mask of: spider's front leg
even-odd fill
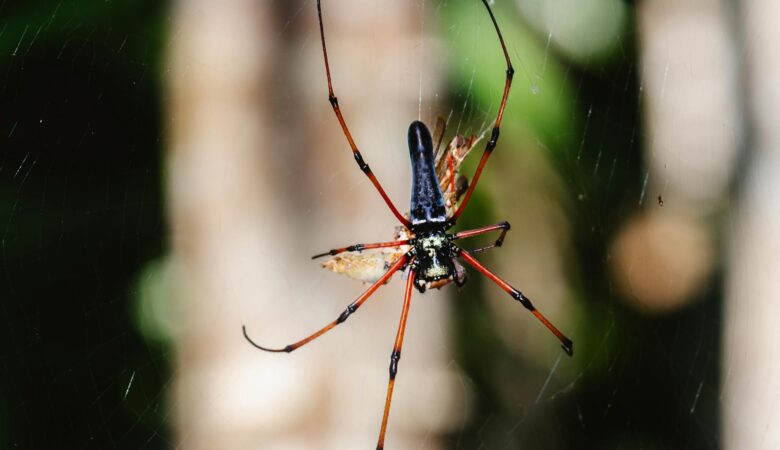
[[[415,269],[413,266],[408,274],[405,291],[403,307],[395,341],[391,354],[389,370],[389,379],[383,416],[381,427],[376,449],[383,450],[390,408],[395,381],[398,370],[398,366],[401,356],[401,352],[407,320],[410,307],[412,292],[412,288],[415,282],[416,274]]]
[[[352,314],[364,303],[368,300],[375,291],[391,278],[393,274],[407,265],[410,261],[410,254],[405,254],[394,263],[387,272],[374,283],[360,296],[353,302],[333,321],[321,329],[305,338],[294,343],[281,348],[270,348],[262,346],[254,342],[247,334],[246,327],[242,325],[242,328],[245,339],[253,346],[261,350],[271,352],[282,352],[289,353],[321,336],[346,320]]]
[[[569,356],[573,356],[573,342],[561,332],[543,315],[537,310],[528,297],[492,272],[479,262],[466,250],[458,249],[460,257],[492,281],[518,301],[528,310],[547,328],[558,338],[561,343],[564,350]]]

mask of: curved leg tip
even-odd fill
[[[268,352],[273,352],[275,353],[284,352],[288,353],[295,349],[290,345],[289,345],[281,349],[273,349],[264,347],[259,345],[252,340],[248,335],[246,330],[246,326],[242,324],[242,330],[244,338],[253,346],[258,349]]]

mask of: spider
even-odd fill
[[[421,293],[428,288],[439,288],[452,281],[459,286],[466,282],[465,271],[457,260],[461,259],[488,278],[520,303],[560,340],[563,350],[571,357],[574,344],[536,309],[530,299],[476,260],[471,252],[456,246],[455,241],[500,230],[500,234],[494,243],[472,253],[500,246],[511,226],[506,222],[454,233],[448,232],[457,222],[467,205],[488,159],[497,145],[500,127],[512,82],[514,71],[501,31],[487,0],[482,0],[494,27],[506,62],[505,85],[497,116],[489,139],[486,144],[471,183],[464,189],[464,182],[456,183],[453,145],[446,152],[446,168],[440,161],[436,161],[431,133],[421,121],[413,121],[409,127],[407,136],[412,168],[411,204],[408,218],[399,212],[362,156],[350,132],[333,89],[322,17],[321,0],[317,0],[316,4],[328,91],[328,99],[360,169],[369,179],[392,213],[401,224],[396,240],[381,243],[357,244],[331,250],[312,257],[335,256],[347,252],[360,252],[371,249],[395,249],[397,254],[383,269],[381,276],[364,278],[372,278],[373,283],[332,322],[305,338],[281,348],[271,348],[258,345],[247,334],[246,327],[242,326],[244,337],[253,346],[263,351],[289,353],[311,342],[345,321],[354,313],[384,284],[399,270],[407,270],[404,300],[400,320],[390,358],[389,379],[383,415],[376,448],[383,449],[394,385],[398,370],[407,319],[414,287]],[[457,165],[475,142],[473,136],[469,143],[460,145],[467,147]],[[445,172],[448,179],[442,184],[439,179]]]

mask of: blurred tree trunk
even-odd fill
[[[618,266],[619,284],[631,303],[643,311],[670,312],[681,308],[698,298],[709,283],[717,258],[716,229],[712,225],[719,216],[726,201],[737,157],[740,134],[739,106],[732,29],[728,20],[730,10],[724,0],[692,0],[685,2],[658,0],[639,3],[637,8],[641,63],[642,108],[646,131],[644,155],[646,171],[645,184],[640,200],[643,210],[626,225],[617,241],[614,263]]]
[[[722,419],[725,450],[780,448],[780,364],[780,348],[775,343],[780,306],[777,295],[780,290],[780,239],[777,234],[780,226],[780,130],[776,123],[779,116],[780,92],[776,81],[780,78],[780,3],[773,0],[752,0],[740,3],[743,14],[741,48],[730,49],[723,39],[730,10],[728,2],[711,0],[681,2],[663,1],[643,2],[639,7],[644,81],[648,126],[650,188],[663,186],[664,214],[694,214],[700,220],[727,198],[728,177],[736,166],[732,154],[740,131],[733,123],[742,103],[734,90],[728,90],[730,74],[738,72],[738,63],[744,62],[748,97],[747,131],[750,153],[738,206],[727,219],[725,230],[729,238],[730,258],[727,266],[724,317],[724,342],[722,368],[723,390]],[[729,64],[722,62],[727,54],[733,62]],[[735,59],[734,54],[744,55],[744,61]],[[719,64],[703,65],[708,59]]]
[[[178,301],[183,332],[175,345],[175,385],[171,400],[177,432],[177,445],[185,448],[364,449],[374,445],[381,417],[391,346],[400,311],[402,287],[397,279],[385,287],[346,324],[292,355],[262,353],[252,348],[240,335],[243,323],[256,341],[282,347],[333,320],[365,287],[353,280],[325,272],[309,255],[348,243],[389,240],[396,223],[355,163],[328,102],[314,2],[282,2],[181,0],[175,4],[169,57],[170,137],[167,175],[174,264],[178,269]],[[323,5],[334,84],[343,112],[366,159],[401,211],[407,208],[409,171],[405,135],[409,122],[418,117],[419,98],[428,109],[438,83],[437,56],[430,38],[420,34],[419,2],[392,3],[334,0]],[[413,301],[387,440],[389,448],[438,448],[431,437],[446,431],[463,407],[453,395],[462,391],[457,375],[448,369],[446,307],[443,297],[433,293]]]
[[[728,273],[724,321],[725,325],[723,372],[724,405],[723,418],[725,449],[780,449],[780,346],[776,343],[780,313],[780,195],[780,131],[777,124],[780,113],[780,52],[780,3],[774,0],[749,0],[742,3],[742,53],[745,57],[745,71],[748,88],[749,126],[751,152],[739,205],[733,216],[734,229]]]

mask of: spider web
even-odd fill
[[[258,2],[248,10],[261,17],[265,63],[274,67],[246,97],[269,108],[239,124],[222,151],[261,128],[266,139],[242,166],[256,170],[259,195],[244,202],[257,225],[253,238],[218,241],[228,256],[205,267],[226,278],[216,301],[204,306],[189,251],[197,246],[198,227],[184,228],[177,207],[199,196],[177,198],[176,127],[188,118],[177,114],[173,72],[225,75],[230,68],[197,60],[177,68],[173,62],[184,2],[0,1],[0,105],[0,202],[1,325],[0,448],[155,448],[224,446],[238,448],[366,448],[374,445],[387,379],[386,367],[400,306],[402,283],[393,280],[349,322],[304,351],[280,356],[254,353],[238,334],[242,322],[262,341],[288,343],[332,320],[365,287],[320,269],[307,256],[343,244],[389,241],[395,225],[368,181],[355,168],[327,101],[313,1]],[[516,71],[499,144],[457,229],[468,229],[508,220],[513,226],[504,245],[480,256],[483,262],[521,290],[575,343],[575,356],[568,359],[529,313],[474,272],[466,286],[415,296],[391,419],[387,448],[511,449],[530,448],[720,448],[723,268],[716,247],[701,268],[699,277],[659,270],[660,291],[645,288],[643,275],[658,268],[638,256],[659,232],[675,245],[689,243],[686,223],[654,219],[679,210],[723,224],[732,220],[729,209],[695,202],[676,190],[671,165],[684,165],[657,147],[645,100],[660,92],[661,105],[674,105],[664,81],[647,81],[649,67],[666,66],[665,74],[685,72],[687,60],[640,61],[642,23],[636,22],[637,6],[619,2],[493,2]],[[375,0],[356,6],[345,0],[326,5],[325,22],[336,94],[362,153],[401,211],[405,210],[410,172],[403,136],[415,117],[432,126],[440,115],[448,122],[446,141],[458,133],[482,135],[492,127],[504,83],[504,62],[492,26],[481,2],[414,0],[397,6]],[[194,47],[229,54],[228,64],[253,70],[254,55],[230,50],[239,43],[205,34]],[[243,179],[229,167],[221,179],[197,178],[192,192],[206,194]],[[482,143],[464,165],[464,174],[473,174]],[[196,424],[228,430],[216,441]],[[702,251],[695,226],[691,253]],[[463,245],[473,249],[491,241],[487,237]],[[218,352],[224,367],[205,364]],[[218,225],[231,219],[208,210]],[[216,199],[215,204],[234,205],[233,196]],[[403,28],[381,27],[383,20]]]

